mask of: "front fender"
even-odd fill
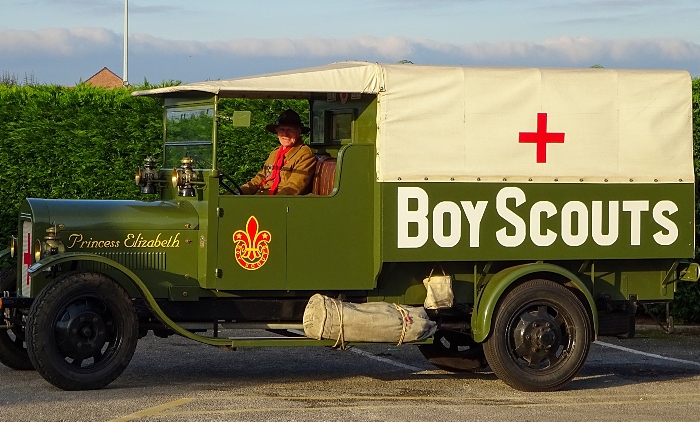
[[[28,273],[32,275],[45,269],[53,265],[78,260],[99,262],[110,266],[121,272],[130,279],[145,301],[148,307],[159,320],[175,332],[187,338],[200,342],[211,345],[223,347],[232,347],[232,340],[221,338],[212,338],[201,336],[184,329],[166,315],[160,307],[146,285],[133,271],[117,262],[103,256],[87,253],[75,252],[47,257],[34,264],[28,269]]]
[[[69,252],[61,254],[49,256],[38,261],[29,267],[27,271],[31,277],[52,266],[67,262],[78,261],[88,261],[101,263],[113,268],[122,273],[132,281],[134,287],[142,294],[142,287],[147,288],[142,281],[134,272],[127,267],[113,260],[100,255],[83,252]]]
[[[471,324],[473,339],[478,342],[483,342],[490,334],[493,316],[498,302],[505,291],[513,284],[527,275],[535,273],[547,273],[559,275],[569,280],[581,293],[586,299],[592,317],[594,332],[597,333],[598,319],[596,306],[590,291],[582,281],[572,272],[554,264],[542,263],[532,263],[511,267],[503,270],[493,276],[477,296],[472,316]]]

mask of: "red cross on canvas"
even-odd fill
[[[537,113],[537,132],[519,132],[519,143],[534,143],[537,145],[536,150],[536,163],[546,163],[546,148],[548,143],[564,143],[565,133],[547,133],[547,113]]]

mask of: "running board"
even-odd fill
[[[219,322],[216,326],[218,330],[225,329],[255,329],[266,330],[270,329],[283,330],[298,330],[303,331],[303,324],[295,323],[268,323],[246,322]],[[205,330],[214,329],[216,323],[210,322],[183,322],[178,324],[179,326],[188,330]]]

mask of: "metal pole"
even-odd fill
[[[123,61],[123,86],[128,86],[128,0],[125,0],[124,11],[124,48],[123,50],[124,54]]]

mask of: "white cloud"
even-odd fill
[[[0,55],[16,55],[25,56],[37,54],[47,54],[53,56],[72,55],[113,48],[118,45],[120,37],[115,33],[102,28],[72,28],[68,29],[51,28],[38,30],[0,30]]]
[[[658,39],[638,40],[599,40],[588,37],[577,37],[565,36],[538,42],[506,42],[455,44],[424,40],[413,40],[401,37],[392,37],[382,38],[366,36],[343,40],[322,38],[286,39],[239,39],[227,41],[206,42],[165,40],[147,35],[133,35],[130,40],[137,48],[168,53],[206,54],[210,52],[240,56],[261,57],[292,57],[357,56],[368,55],[389,60],[399,60],[415,53],[417,49],[430,50],[468,59],[498,59],[536,57],[561,60],[563,65],[580,63],[603,57],[609,57],[618,60],[631,59],[650,52],[670,60],[687,60],[700,59],[700,45],[679,40],[662,40]]]
[[[201,43],[199,47],[222,53],[247,56],[270,57],[289,57],[304,56],[313,57],[336,56],[350,56],[371,54],[386,58],[399,60],[413,51],[413,41],[398,37],[379,38],[366,36],[344,40],[316,38],[309,38],[297,40],[287,39],[241,39],[224,42]]]
[[[317,38],[289,39],[236,39],[224,41],[205,42],[186,40],[170,40],[143,34],[131,34],[129,46],[131,69],[154,80],[181,79],[188,82],[221,77],[225,78],[320,64],[341,60],[358,60],[392,62],[407,59],[415,63],[461,65],[488,65],[567,67],[587,67],[593,64],[601,64],[606,67],[641,68],[668,68],[687,69],[695,76],[700,76],[700,44],[674,39],[600,40],[595,38],[566,36],[538,42],[445,43],[431,40],[400,37],[383,38],[368,36],[345,39]],[[0,70],[21,73],[32,70],[41,81],[69,84],[90,75],[103,66],[121,69],[122,35],[102,28],[72,28],[73,29],[9,30],[0,29]],[[73,72],[74,79],[66,81],[51,75],[57,75],[56,61],[65,63],[63,73]]]

